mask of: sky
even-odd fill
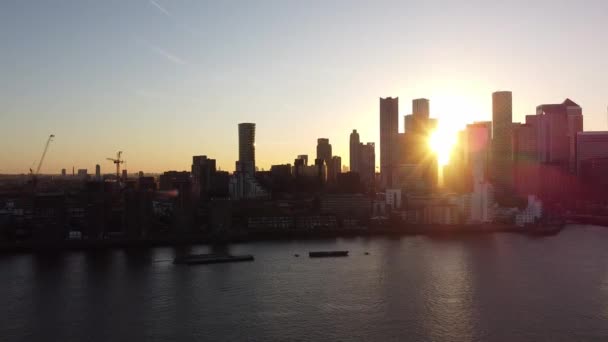
[[[608,1],[354,1],[305,1],[93,0],[54,1],[4,0],[0,2],[0,173],[26,173],[39,159],[49,134],[56,134],[40,172],[59,173],[61,168],[87,168],[92,172],[98,162],[104,172],[111,173],[114,165],[105,159],[122,149],[128,171],[160,172],[166,170],[189,170],[192,155],[206,155],[217,160],[220,169],[232,171],[238,155],[237,123],[256,122],[256,165],[267,170],[271,164],[292,163],[297,154],[315,155],[317,137],[329,138],[335,153],[348,166],[349,133],[357,128],[363,142],[379,142],[379,97],[399,96],[401,117],[411,113],[411,99],[423,97],[431,99],[431,117],[437,117],[442,125],[456,131],[468,122],[491,119],[491,92],[498,90],[513,91],[513,120],[520,121],[540,103],[561,103],[567,96],[583,107],[585,130],[608,130]]]

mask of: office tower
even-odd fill
[[[333,182],[335,182],[339,173],[341,173],[341,165],[342,161],[340,156],[333,156],[330,161],[330,165],[328,167],[328,181]]]
[[[513,139],[514,187],[519,197],[523,198],[533,194],[538,196],[538,179],[539,173],[537,158],[537,138],[536,115],[526,115],[526,123],[522,124],[518,123],[513,123]]]
[[[101,175],[100,166],[98,163],[95,168],[95,176],[96,180],[101,180]]]
[[[470,171],[471,183],[487,181],[488,169],[490,158],[491,132],[492,126],[492,122],[477,122],[466,126],[465,161]]]
[[[88,177],[88,170],[86,169],[78,169],[77,174],[79,178],[83,179],[87,179]]]
[[[125,181],[126,181],[128,177],[128,173],[126,169],[123,169],[122,172],[122,180]]]
[[[570,99],[566,99],[562,104],[545,104],[537,106],[536,110],[537,122],[538,150],[538,158],[540,162],[558,165],[571,172],[575,172],[576,166],[576,134],[582,131],[583,123],[582,108]]]
[[[428,128],[429,122],[430,108],[430,104],[428,99],[421,98],[419,99],[414,99],[412,102],[412,116],[409,123],[405,123],[406,126],[411,126],[406,128],[415,134],[426,135],[430,129]]]
[[[354,131],[350,135],[350,162],[349,160],[350,166],[350,172],[359,172],[360,154],[361,154],[360,149],[360,137],[356,130],[352,130]]]
[[[465,163],[467,159],[466,154],[467,130],[462,130],[458,132],[457,138],[450,155],[449,163],[443,167],[443,187],[449,191],[461,194],[470,191],[470,186],[472,179],[466,172],[468,169]]]
[[[251,176],[254,176],[255,172],[255,123],[241,123],[238,125],[239,133],[239,159],[237,163],[237,171],[242,172]]]
[[[577,133],[576,154],[576,170],[579,175],[581,174],[581,166],[584,162],[589,160],[608,159],[608,131],[593,131],[589,132],[581,132]],[[608,174],[604,174],[605,179]]]
[[[383,187],[392,187],[398,153],[398,98],[387,97],[389,98],[380,98],[380,162],[381,182]]]
[[[497,91],[492,94],[492,174],[497,199],[501,203],[511,193],[513,184],[512,169],[512,95],[510,91]]]
[[[411,113],[410,115],[405,115],[404,118],[404,132],[410,132],[414,130],[414,117]]]
[[[373,142],[369,142],[366,144],[360,144],[360,154],[359,173],[361,182],[368,188],[373,188],[375,181],[375,145]]]
[[[298,155],[296,159],[299,159],[303,161],[303,166],[308,166],[308,155],[304,154],[300,155]]]
[[[314,165],[315,171],[315,175],[321,183],[324,183],[327,179],[327,165],[323,159],[319,158],[317,158]]]
[[[417,118],[428,119],[429,119],[430,111],[429,99],[420,98],[418,99],[414,99],[412,102],[412,115]]]
[[[329,145],[329,139],[325,138],[320,138],[316,141],[318,141],[316,149],[316,159],[322,159],[328,166],[330,162],[332,157],[332,147],[330,143]]]
[[[192,179],[192,189],[196,199],[204,199],[208,198],[212,189],[214,180],[214,176],[216,172],[216,160],[208,158],[206,155],[201,155],[197,156],[193,156],[192,159],[191,171]]]
[[[63,168],[61,170],[61,176],[65,178],[66,176],[66,170],[67,169]]]

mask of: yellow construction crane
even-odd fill
[[[117,154],[116,158],[107,158],[107,160],[112,161],[116,166],[116,181],[119,182],[120,180],[120,164],[124,163],[125,161],[121,159],[122,151],[118,151]]]
[[[39,173],[51,142],[55,136],[52,133],[48,138],[44,148],[44,150],[36,168],[35,173],[30,167],[30,173],[32,177],[32,182],[35,186],[37,182],[37,177]]]

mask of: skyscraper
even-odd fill
[[[353,131],[350,135],[350,172],[359,172],[360,154],[361,156],[360,145],[360,138],[357,130],[353,130]]]
[[[321,159],[327,164],[325,165],[329,165],[332,157],[332,147],[327,138],[318,138],[317,142],[318,141],[316,149],[316,159]]]
[[[571,172],[575,172],[576,165],[576,134],[582,131],[583,127],[583,123],[582,108],[570,99],[566,99],[562,104],[545,104],[537,106],[536,113],[537,118],[538,156],[540,162],[549,163],[567,168]]]
[[[192,177],[192,186],[193,192],[196,198],[204,198],[208,197],[213,186],[213,179],[216,172],[216,160],[208,158],[204,155],[199,156],[193,156],[192,159],[191,173]]]
[[[497,91],[492,94],[492,173],[497,198],[500,202],[505,196],[511,192],[513,184],[512,165],[513,154],[512,149],[512,93],[509,91]]]
[[[95,171],[95,178],[97,181],[101,180],[100,164],[96,164]]]
[[[381,181],[383,187],[393,187],[393,180],[396,170],[396,162],[398,154],[398,97],[395,98],[389,97],[387,98],[380,98],[380,163]]]
[[[373,142],[369,142],[366,144],[360,144],[360,154],[359,173],[361,182],[368,188],[373,187],[375,179],[375,145]]]
[[[238,125],[239,131],[239,159],[237,163],[237,170],[254,177],[255,171],[255,123],[241,123]]]

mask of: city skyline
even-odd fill
[[[113,165],[104,159],[123,149],[129,172],[144,171],[189,170],[191,155],[205,154],[217,160],[219,169],[233,171],[239,144],[234,128],[239,122],[256,122],[256,163],[260,169],[292,161],[297,154],[314,155],[316,138],[325,137],[331,141],[334,155],[341,156],[343,165],[349,165],[349,135],[354,128],[368,141],[376,143],[376,163],[379,167],[378,97],[398,97],[403,101],[399,115],[399,133],[411,99],[429,98],[431,117],[440,118],[440,126],[462,129],[466,123],[491,119],[491,93],[498,90],[513,91],[513,122],[524,122],[525,115],[533,114],[537,105],[573,98],[585,111],[584,131],[606,130],[606,50],[595,37],[607,24],[602,19],[608,5],[601,3],[582,5],[548,2],[551,8],[513,3],[499,11],[481,3],[476,5],[396,3],[389,14],[384,6],[338,3],[318,8],[293,4],[186,4],[161,1],[144,1],[130,3],[79,4],[34,4],[20,3],[0,5],[2,32],[18,33],[1,37],[6,54],[1,57],[0,101],[3,123],[0,129],[0,173],[25,173],[38,160],[47,135],[57,134],[41,172],[57,174],[62,169],[92,169],[100,163],[102,173],[112,173]],[[540,14],[568,19],[568,31],[560,30],[560,20],[538,24]],[[392,22],[384,16],[398,15],[415,11],[409,22]],[[548,62],[538,63],[539,51],[556,51]],[[575,39],[577,44],[569,49],[555,48]],[[234,29],[226,18],[246,24]],[[237,64],[238,57],[246,52],[249,58]],[[381,54],[389,45],[394,51]],[[363,28],[358,23],[365,17]]]

